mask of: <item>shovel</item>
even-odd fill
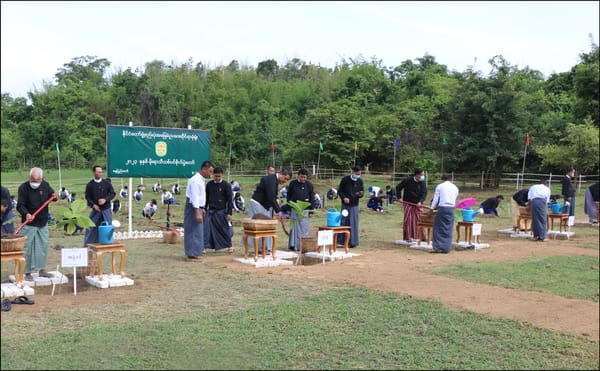
[[[18,234],[20,230],[32,220],[34,219],[36,215],[40,213],[42,209],[44,209],[49,203],[57,198],[56,194],[53,194],[50,198],[43,203],[32,215],[32,219],[28,221],[28,219],[24,222],[18,227],[14,233],[14,235]]]

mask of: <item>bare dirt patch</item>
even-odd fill
[[[210,252],[202,263],[189,263],[182,259],[181,264],[208,264],[257,275],[276,275],[364,286],[376,290],[404,294],[419,298],[436,300],[453,309],[471,311],[500,318],[507,318],[530,323],[536,326],[574,334],[598,342],[599,338],[599,303],[590,301],[570,299],[547,293],[516,290],[469,282],[425,273],[424,269],[463,262],[493,262],[516,261],[534,257],[588,255],[598,257],[598,248],[582,248],[575,245],[588,244],[597,247],[599,235],[577,236],[570,240],[550,240],[544,243],[510,238],[506,235],[490,233],[482,241],[491,244],[490,249],[454,251],[449,254],[435,254],[396,245],[388,241],[380,241],[360,246],[352,251],[363,255],[354,258],[321,264],[267,268],[256,268],[234,261],[243,253],[238,246],[235,256]],[[50,296],[52,286],[36,287],[35,305],[20,305],[19,311],[35,313],[76,305],[90,305],[111,302],[134,303],[148,295],[148,290],[155,290],[157,286],[166,286],[169,282],[153,279],[151,283],[132,274],[131,278],[135,280],[134,286],[111,289],[97,289],[79,279],[77,283],[77,296],[73,295],[72,275],[68,275],[70,282],[59,288],[59,295]],[[102,295],[98,295],[98,290],[102,290]]]

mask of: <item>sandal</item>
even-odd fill
[[[34,304],[34,301],[29,299],[25,296],[20,296],[15,299],[11,301],[11,304],[25,304],[30,305]]]
[[[226,252],[229,254],[233,254],[234,252],[234,248],[232,247],[228,247],[230,248],[227,248]]]
[[[8,299],[3,299],[1,303],[1,310],[4,311],[10,311],[11,309],[11,301]]]

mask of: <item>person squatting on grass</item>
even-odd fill
[[[32,280],[31,273],[32,269],[39,269],[38,273],[40,277],[48,277],[46,270],[49,236],[48,229],[49,209],[47,204],[34,218],[33,214],[44,205],[46,201],[56,196],[55,192],[49,184],[43,178],[43,171],[40,167],[35,167],[30,170],[28,181],[21,184],[18,190],[18,197],[17,210],[21,215],[21,223],[29,223],[21,229],[20,234],[27,237],[24,248],[24,256],[26,261],[25,268],[25,279]],[[58,198],[54,198],[55,203]]]

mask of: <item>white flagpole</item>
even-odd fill
[[[62,184],[61,171],[60,158],[60,154],[59,147],[58,143],[56,143],[57,157],[58,163],[59,181],[59,193],[62,189]]]
[[[521,186],[523,186],[524,176],[525,163],[527,150],[529,138],[527,133],[527,137],[524,152],[524,157],[522,169],[521,182]]]
[[[320,162],[321,148],[321,144],[320,142],[319,147],[318,160],[317,165],[317,169],[316,173],[318,179],[319,176],[319,168]]]
[[[230,142],[229,147],[229,161],[228,166],[227,181],[229,184],[230,180],[230,176],[231,160],[232,149],[232,145]]]

